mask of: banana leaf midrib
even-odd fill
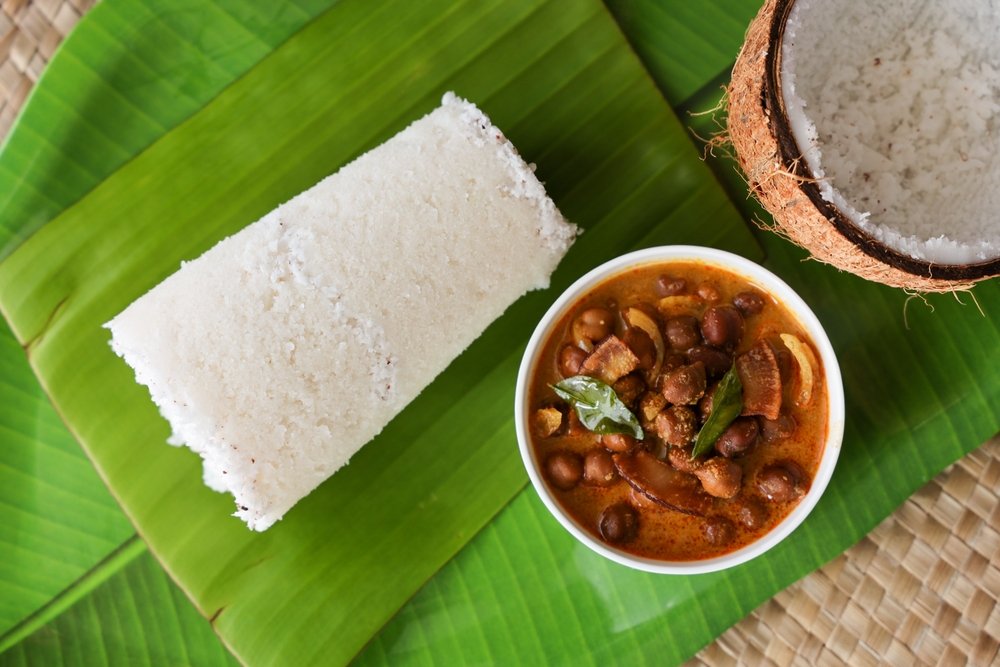
[[[134,535],[125,541],[103,560],[97,563],[69,586],[51,599],[48,603],[24,619],[14,627],[0,635],[0,654],[16,644],[45,625],[107,579],[112,576],[138,556],[146,551],[146,545]]]

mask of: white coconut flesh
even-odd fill
[[[792,135],[824,198],[856,225],[887,247],[916,259],[936,264],[959,265],[979,263],[1000,257],[1000,0],[898,0],[891,2],[796,0],[788,16],[781,49],[781,90]]]

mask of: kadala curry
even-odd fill
[[[529,389],[530,440],[544,480],[554,498],[577,523],[601,541],[638,556],[667,561],[688,561],[714,557],[742,548],[772,530],[806,494],[817,471],[827,434],[828,399],[821,362],[807,333],[785,306],[739,275],[697,261],[639,266],[599,283],[569,308],[543,345]]]

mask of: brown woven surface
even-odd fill
[[[689,665],[727,666],[746,665],[985,665],[1000,663],[1000,493],[1000,436],[971,453],[927,484],[858,544],[826,566],[770,599],[696,656]],[[95,0],[0,0],[0,139],[5,136],[25,98],[58,44]]]
[[[29,92],[59,44],[85,11],[95,4],[95,0],[0,0],[0,139],[5,136]]]
[[[901,665],[990,665],[1000,663],[1000,526],[1000,437],[996,437],[938,475],[852,549],[771,599],[705,649],[689,665]]]

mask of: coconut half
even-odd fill
[[[996,0],[904,0],[885,4],[834,0],[767,0],[749,29],[734,69],[728,93],[728,130],[740,164],[754,193],[774,217],[775,230],[810,251],[815,258],[874,281],[919,291],[951,291],[1000,274],[1000,40],[1000,3]]]

